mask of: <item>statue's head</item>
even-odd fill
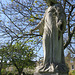
[[[48,5],[56,4],[57,2],[57,0],[44,0],[47,4]]]

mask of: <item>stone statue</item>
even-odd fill
[[[39,29],[39,33],[43,35],[43,43],[44,57],[44,63],[43,67],[39,69],[40,72],[44,71],[44,72],[48,71],[49,72],[54,72],[55,69],[60,69],[59,65],[61,65],[61,68],[64,64],[64,56],[63,52],[64,54],[63,41],[63,34],[65,30],[66,26],[66,20],[64,10],[60,3],[56,3],[58,2],[55,0],[45,0],[48,4],[49,7],[48,8],[45,12],[44,16],[41,20],[39,24],[33,29],[32,28],[31,33],[35,30]],[[64,69],[65,71],[65,68]]]

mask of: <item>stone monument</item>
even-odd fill
[[[49,6],[47,10],[45,12],[44,16],[41,20],[39,24],[33,29],[32,28],[31,33],[35,30],[39,29],[39,33],[43,35],[43,42],[44,58],[43,64],[42,68],[40,65],[34,74],[35,75],[68,75],[68,69],[66,65],[65,66],[64,53],[63,38],[63,34],[65,30],[66,26],[66,18],[64,10],[60,3],[59,3],[55,0],[44,0],[48,5]]]

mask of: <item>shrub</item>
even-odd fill
[[[69,72],[69,75],[75,75],[75,70],[73,70]]]
[[[14,74],[10,72],[9,71],[7,75],[14,75]]]
[[[69,71],[69,75],[72,75],[71,71],[70,73]]]

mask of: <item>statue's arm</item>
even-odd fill
[[[35,28],[30,31],[30,33],[31,33],[36,30],[39,29],[40,29],[41,26],[44,25],[44,20],[45,16],[44,16]]]
[[[58,26],[59,30],[63,32],[63,34],[66,28],[66,16],[64,11],[62,7],[60,6],[58,10],[57,8],[57,18],[58,20],[56,24]]]

